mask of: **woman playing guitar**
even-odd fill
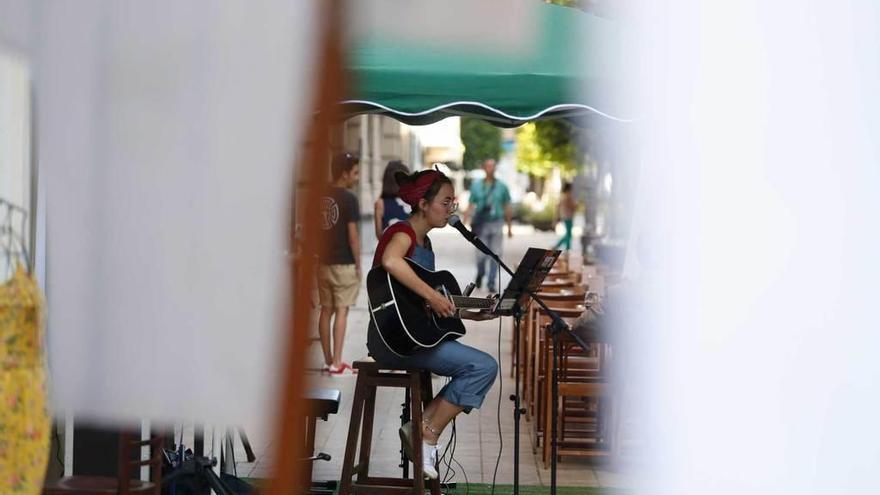
[[[444,429],[459,413],[479,408],[493,384],[498,371],[498,364],[491,355],[454,340],[447,340],[433,347],[419,349],[412,354],[404,356],[391,351],[383,342],[372,321],[368,331],[368,349],[373,359],[384,366],[421,368],[452,379],[424,409],[422,427],[424,474],[433,479],[438,477],[437,465],[438,440]],[[440,316],[449,317],[456,314],[456,308],[450,300],[420,279],[404,259],[409,258],[425,268],[434,271],[434,255],[427,234],[431,229],[445,227],[448,217],[456,207],[452,183],[448,177],[436,170],[426,170],[407,175],[399,171],[396,177],[400,187],[399,196],[413,208],[409,221],[396,223],[385,230],[379,242],[372,266],[381,265],[392,277],[423,298],[433,311]],[[477,320],[492,319],[494,315],[483,312],[458,311],[461,318]],[[400,431],[406,449],[411,449],[411,423],[406,423]]]

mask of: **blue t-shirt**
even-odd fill
[[[382,197],[383,205],[382,228],[383,229],[400,221],[406,221],[409,217],[411,208],[398,197]]]

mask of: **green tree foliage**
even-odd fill
[[[496,160],[500,157],[501,149],[501,130],[497,127],[475,118],[461,117],[460,136],[465,149],[463,160],[463,169],[468,170],[479,168],[484,160],[492,158]]]
[[[519,171],[533,175],[542,177],[547,175],[554,165],[550,162],[546,161],[536,139],[536,127],[534,123],[528,123],[516,130],[516,141],[517,167]]]
[[[560,120],[546,120],[526,124],[518,129],[516,137],[517,145],[517,161],[519,170],[539,177],[545,177],[555,168],[560,168],[563,176],[570,177],[576,174],[580,166],[579,158],[582,154],[578,146],[574,128],[567,122]]]

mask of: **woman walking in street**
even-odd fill
[[[395,179],[396,172],[408,173],[409,169],[404,163],[398,160],[394,160],[387,163],[383,175],[382,190],[380,198],[375,202],[374,209],[374,219],[376,238],[380,239],[384,230],[389,226],[401,221],[405,221],[409,217],[410,207],[399,196],[399,187]]]
[[[565,232],[563,236],[554,247],[554,250],[564,246],[565,250],[571,250],[572,238],[573,220],[575,212],[577,208],[577,204],[573,197],[571,183],[564,183],[562,189],[562,193],[557,210],[557,218],[564,223]]]

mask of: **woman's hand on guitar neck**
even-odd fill
[[[438,292],[434,292],[434,294],[426,301],[430,308],[438,315],[442,317],[450,317],[455,315],[455,306],[451,301]]]
[[[494,313],[489,309],[486,309],[477,311],[464,310],[460,311],[459,315],[461,319],[465,319],[477,321],[482,321],[494,319],[498,317],[498,315]],[[494,301],[497,299],[498,295],[493,295],[488,298]]]

